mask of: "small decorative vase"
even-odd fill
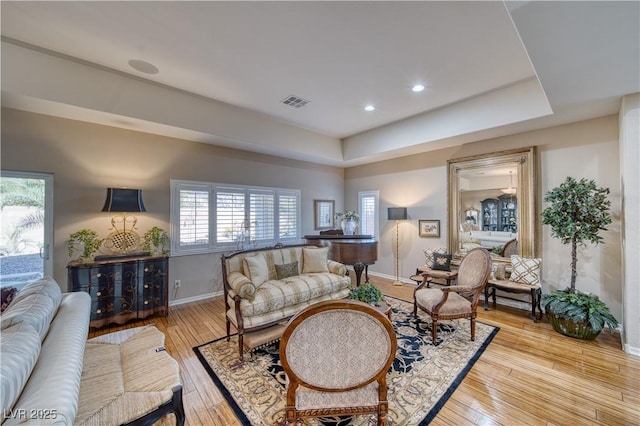
[[[556,317],[551,311],[547,310],[546,313],[548,319],[555,331],[567,336],[584,340],[593,340],[601,333],[593,330],[589,323],[578,322]]]
[[[353,220],[342,220],[341,225],[342,230],[344,235],[355,235],[357,227],[357,222]]]

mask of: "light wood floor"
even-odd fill
[[[640,425],[640,358],[625,354],[621,349],[619,336],[602,333],[595,341],[583,341],[565,337],[553,331],[547,320],[533,324],[527,312],[499,306],[486,312],[479,307],[479,321],[501,327],[498,334],[431,424],[440,425]],[[188,425],[232,426],[240,423],[194,354],[192,348],[225,335],[224,306],[221,296],[212,299],[171,307],[169,317],[153,318],[92,332],[90,337],[112,331],[152,323],[165,333],[167,350],[180,364],[184,387],[184,401]],[[387,280],[371,277],[371,281],[386,294],[411,301],[414,286],[407,284],[395,287]],[[173,419],[165,418],[161,425],[173,425]]]

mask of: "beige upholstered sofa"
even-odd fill
[[[0,316],[1,325],[0,344],[1,421],[3,425],[90,425],[151,424],[151,419],[171,412],[175,413],[178,425],[184,423],[178,365],[165,351],[157,349],[163,346],[164,335],[153,326],[143,327],[103,336],[87,341],[89,327],[91,298],[88,293],[80,292],[62,294],[58,285],[53,279],[47,277],[28,284],[19,291]]]
[[[298,245],[242,251],[222,256],[222,262],[226,315],[227,338],[230,338],[231,323],[238,332],[240,358],[242,357],[245,333],[267,328],[287,320],[308,306],[321,301],[347,298],[351,282],[345,265],[327,258],[328,247],[320,248],[313,246]]]

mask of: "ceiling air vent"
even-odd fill
[[[281,103],[297,108],[301,108],[311,101],[309,101],[293,95],[290,95],[281,101]]]

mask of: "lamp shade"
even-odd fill
[[[405,207],[389,207],[388,210],[388,220],[406,220],[407,218],[407,208]]]
[[[104,206],[102,210],[104,212],[147,212],[142,199],[142,191],[138,189],[107,188],[107,195]]]

